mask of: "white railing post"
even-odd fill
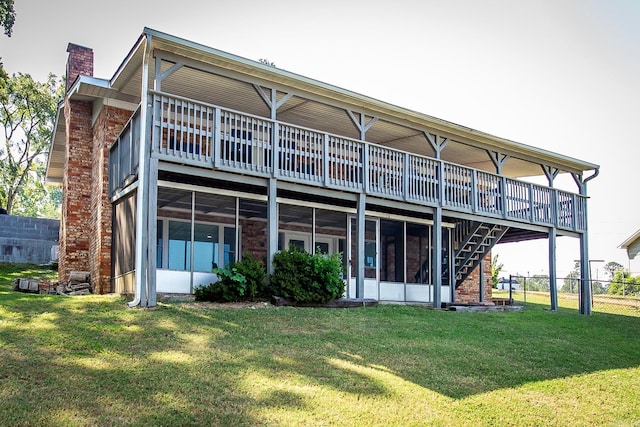
[[[551,206],[552,212],[551,212],[553,223],[556,228],[558,227],[560,222],[559,219],[559,215],[558,194],[558,190],[553,188],[551,190]]]
[[[363,156],[362,154],[362,189],[366,192],[364,193],[369,193],[370,189],[369,181],[369,144],[363,141],[361,144]]]
[[[478,171],[474,169],[472,169],[471,182],[471,205],[473,213],[478,211],[478,198],[479,190],[477,173]]]
[[[279,141],[279,123],[274,120],[273,123],[272,151],[271,164],[272,162],[272,177],[277,178],[279,175],[279,163],[278,165],[280,151],[281,147]]]
[[[221,109],[217,106],[214,111],[214,128],[213,126],[214,138],[213,146],[214,154],[214,167],[219,168],[221,164],[221,119]]]
[[[532,224],[534,221],[534,211],[536,207],[534,202],[533,189],[533,184],[529,183],[528,185],[529,213],[529,220]]]
[[[438,191],[439,195],[438,196],[440,206],[444,206],[446,201],[445,196],[445,181],[444,177],[445,169],[445,163],[441,159],[438,163],[439,170],[438,177]]]
[[[410,196],[409,191],[409,186],[410,178],[412,175],[409,162],[409,153],[405,152],[403,156],[403,172],[397,171],[402,174],[403,180],[402,179],[403,185],[403,196],[404,200],[409,200]]]
[[[322,181],[324,186],[328,186],[329,182],[329,136],[326,132],[323,135],[322,147],[323,145],[322,156],[322,167],[323,179]]]
[[[574,231],[578,229],[578,208],[576,204],[578,198],[578,194],[572,194],[571,197],[571,227]]]
[[[501,203],[502,217],[505,218],[507,217],[507,181],[506,177],[502,176],[501,179],[500,184],[500,197]]]

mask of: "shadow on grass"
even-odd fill
[[[163,305],[154,310],[127,309],[122,299],[109,296],[70,297],[26,295],[0,289],[0,357],[3,367],[0,377],[0,397],[3,407],[0,424],[14,425],[151,424],[180,425],[254,425],[262,423],[260,408],[308,409],[308,390],[332,390],[344,395],[382,397],[392,392],[388,379],[397,377],[453,399],[528,383],[611,369],[640,366],[640,318],[597,314],[587,317],[565,309],[552,313],[530,303],[522,313],[457,313],[402,306],[340,310],[277,308],[250,310],[203,309],[186,304]]]

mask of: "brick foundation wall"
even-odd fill
[[[133,112],[108,106],[104,106],[97,118],[93,127],[92,162],[92,177],[90,195],[90,208],[91,216],[90,220],[89,265],[92,285],[95,293],[106,293],[110,291],[112,226],[112,208],[108,192],[109,149],[131,116]]]
[[[456,289],[456,302],[466,303],[479,302],[479,274],[480,267],[476,267],[463,283]],[[492,297],[491,274],[491,252],[485,256],[483,265],[484,267],[484,302],[490,302]]]
[[[91,125],[92,113],[92,103],[82,101],[72,101],[66,98],[65,103],[66,134],[65,161],[63,180],[62,214],[60,231],[59,266],[59,278],[62,282],[68,280],[70,271],[88,271],[89,246],[90,236],[90,193],[92,177],[92,129]]]

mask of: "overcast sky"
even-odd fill
[[[640,1],[634,0],[488,0],[399,0],[383,2],[339,0],[313,1],[294,0],[174,1],[16,0],[16,21],[12,38],[0,37],[0,55],[8,73],[23,72],[43,81],[48,73],[64,74],[68,41],[94,49],[96,77],[111,78],[145,26],[255,60],[265,57],[283,69],[505,138],[546,149],[601,165],[600,175],[588,184],[590,257],[628,265],[626,253],[616,247],[640,227],[639,167],[640,149]],[[493,253],[499,253],[507,274],[546,274],[548,269],[547,240],[498,246]],[[558,238],[558,273],[561,278],[569,272],[580,255],[577,238]],[[562,189],[578,191],[571,178],[557,181]]]

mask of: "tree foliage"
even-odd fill
[[[612,261],[604,265],[604,269],[607,273],[609,276],[609,280],[614,280],[615,274],[620,270],[624,270],[624,268],[621,264]]]
[[[59,203],[59,190],[49,191],[44,184],[44,177],[48,152],[58,101],[62,95],[61,81],[51,73],[45,83],[37,82],[28,74],[17,73],[7,79],[0,95],[0,119],[4,132],[0,141],[0,206],[4,206],[9,214],[16,213],[27,216],[50,216],[52,207]]]
[[[640,276],[636,277],[632,277],[630,273],[623,270],[617,270],[611,283],[608,290],[608,293],[613,295],[630,296],[640,296]]]
[[[534,275],[533,277],[527,278],[527,290],[533,291],[546,292],[550,292],[549,279],[549,275]]]
[[[493,289],[498,287],[499,277],[504,265],[498,261],[499,255],[500,254],[497,254],[491,258],[491,281]]]
[[[15,13],[14,4],[14,0],[0,0],[0,24],[4,29],[4,34],[9,37],[11,37],[16,14]]]
[[[568,276],[564,278],[563,284],[561,288],[560,287],[560,292],[573,293],[577,293],[580,285],[580,263],[576,262],[573,269]]]

